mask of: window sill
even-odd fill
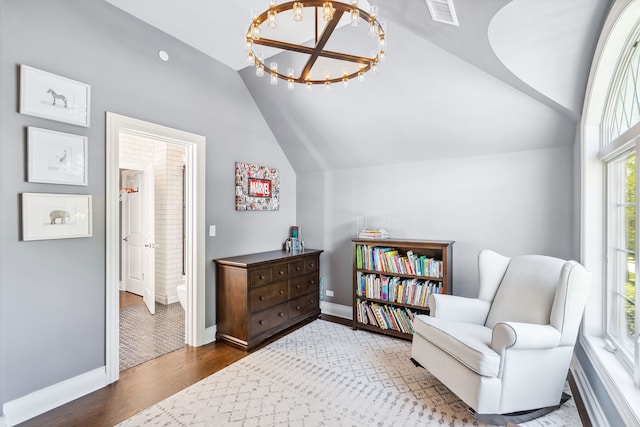
[[[593,336],[581,336],[580,341],[584,350],[616,408],[620,416],[625,422],[626,425],[640,425],[640,389],[633,384],[632,376],[619,360],[616,355],[606,350],[604,341],[601,337]]]

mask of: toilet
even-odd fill
[[[186,305],[187,293],[186,284],[182,284],[177,286],[177,291],[178,297],[180,304],[185,312],[186,310]]]

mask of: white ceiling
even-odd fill
[[[318,88],[311,94],[300,91],[290,92],[282,85],[274,87],[247,68],[244,36],[248,28],[252,7],[262,11],[268,7],[268,0],[228,0],[223,2],[207,0],[105,0],[114,5],[238,71],[276,137],[295,169],[301,171],[408,162],[420,159],[537,149],[571,144],[579,118],[594,47],[609,4],[609,0],[453,0],[460,26],[453,26],[432,21],[424,0],[376,0],[382,20],[388,21],[388,58],[377,74],[371,74],[363,84],[353,83],[346,89],[336,87],[328,95]],[[284,64],[288,55],[280,53],[278,62]],[[394,149],[389,151],[389,141],[393,141]]]

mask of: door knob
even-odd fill
[[[124,237],[122,240],[126,242],[128,242],[128,237]]]

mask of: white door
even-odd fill
[[[143,299],[151,314],[155,314],[155,262],[154,223],[153,170],[146,167],[144,171],[136,170],[128,170],[122,171],[122,185],[125,189],[129,189],[123,201],[122,212],[122,279],[124,283],[125,290],[143,296]]]

